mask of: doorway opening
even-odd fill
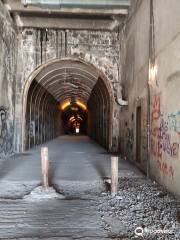
[[[141,163],[141,106],[138,106],[136,110],[136,159],[137,163]]]

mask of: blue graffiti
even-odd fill
[[[169,123],[169,125],[171,130],[173,130],[179,134],[180,134],[180,111],[178,111],[178,112],[170,114],[168,117],[170,125]]]

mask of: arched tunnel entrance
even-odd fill
[[[108,150],[110,149],[111,135],[111,106],[112,98],[111,89],[108,84],[108,80],[104,78],[104,75],[97,70],[93,65],[84,62],[78,59],[66,59],[62,60],[56,60],[40,67],[32,74],[25,87],[24,118],[24,149],[28,150],[33,147],[44,143],[61,135],[69,134],[80,135],[78,134],[88,135],[97,142]]]

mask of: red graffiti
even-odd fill
[[[160,146],[159,142],[154,140],[155,139],[151,139],[151,151],[154,156],[158,159],[162,159],[162,148]]]
[[[153,156],[155,156],[156,163],[158,168],[163,174],[172,178],[173,178],[174,174],[174,170],[172,166],[165,162],[163,162],[163,153],[167,154],[173,158],[178,158],[179,148],[179,143],[175,142],[172,141],[172,137],[170,133],[169,132],[169,127],[172,128],[172,126],[175,122],[173,117],[172,116],[168,118],[168,121],[165,121],[161,112],[160,105],[160,96],[156,94],[153,98],[152,105],[152,110],[151,114],[152,120],[151,141],[151,151]]]
[[[173,143],[172,148],[172,156],[176,158],[178,158],[178,156],[179,144],[177,143]]]
[[[168,165],[167,163],[159,161],[158,159],[157,161],[157,166],[160,171],[164,174],[172,178],[174,177],[174,171],[173,167]]]
[[[154,120],[158,120],[160,116],[160,96],[159,95],[155,95],[153,98],[152,107],[152,122]]]

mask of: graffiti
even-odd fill
[[[168,122],[164,121],[164,119],[161,119],[160,123],[160,127],[156,127],[152,130],[152,134],[153,138],[151,140],[151,150],[154,156],[155,156],[159,159],[163,158],[162,157],[162,154],[163,152],[174,158],[178,158],[179,144],[171,141],[171,136],[168,132]]]
[[[152,107],[152,121],[155,120],[159,119],[160,115],[160,96],[159,95],[155,95],[153,98]]]
[[[30,122],[29,130],[29,134],[30,138],[33,138],[35,135],[35,122],[33,121]]]
[[[178,133],[179,135],[180,133],[180,111],[176,112],[178,113],[173,113],[168,116],[169,121],[170,125],[170,129]]]
[[[174,141],[173,140],[174,133],[172,131],[179,134],[180,132],[180,112],[178,111],[177,113],[173,113],[166,117],[161,113],[160,104],[160,99],[159,95],[157,95],[153,97],[152,108],[152,114],[151,112],[152,119],[151,140],[151,151],[153,156],[155,157],[157,166],[160,171],[167,176],[173,178],[174,174],[174,170],[172,166],[165,162],[164,162],[163,158],[163,154],[165,154],[171,157],[171,158],[178,159],[179,149],[179,143]]]
[[[158,159],[157,164],[158,169],[166,175],[172,178],[174,177],[174,170],[172,166],[167,164],[168,163],[162,162],[159,160]]]
[[[3,107],[0,107],[0,154],[7,155],[8,153],[12,153],[12,146],[13,140],[12,127],[8,126],[7,115],[8,115],[7,111],[8,110]]]

